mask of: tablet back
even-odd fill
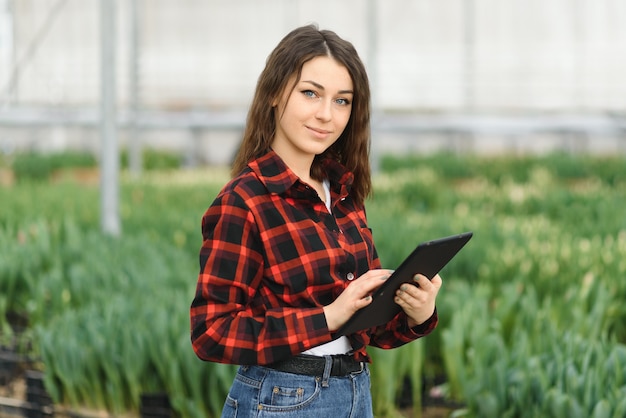
[[[473,236],[472,231],[456,235],[437,239],[419,244],[394,272],[373,294],[373,300],[369,305],[355,313],[346,324],[336,332],[335,338],[386,323],[393,319],[401,310],[394,300],[396,290],[404,283],[413,283],[414,274],[420,273],[431,279],[454,257]]]

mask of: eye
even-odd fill
[[[314,98],[318,96],[317,95],[314,91],[310,90],[303,90],[302,93],[305,96],[310,98]]]
[[[337,100],[336,98],[336,103],[342,106],[347,106],[351,103],[349,99],[343,98],[338,98]]]

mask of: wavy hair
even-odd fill
[[[331,158],[341,163],[354,174],[354,182],[351,189],[352,198],[361,205],[371,192],[371,172],[369,159],[370,145],[370,91],[368,78],[364,66],[352,44],[330,30],[320,30],[314,25],[308,25],[295,29],[285,36],[267,58],[266,65],[259,77],[253,99],[248,114],[242,142],[233,163],[231,173],[233,177],[242,172],[250,161],[268,152],[276,131],[275,108],[271,105],[280,98],[283,92],[294,88],[295,84],[288,86],[289,81],[295,74],[296,84],[300,79],[303,64],[316,57],[327,56],[335,60],[346,68],[352,80],[354,92],[350,117],[345,129],[336,142],[323,153],[315,157],[311,170],[311,177],[321,181],[324,177],[321,161],[326,158]]]

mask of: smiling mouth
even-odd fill
[[[308,129],[314,134],[319,137],[325,137],[331,134],[331,131],[320,129],[318,129],[313,127],[307,126]]]

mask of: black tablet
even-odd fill
[[[369,305],[355,313],[335,334],[335,338],[387,323],[395,317],[401,310],[400,306],[395,303],[394,299],[396,291],[403,283],[413,283],[413,276],[419,273],[431,279],[454,257],[473,236],[472,231],[456,235],[437,239],[419,244],[394,272],[372,295],[373,300]]]

